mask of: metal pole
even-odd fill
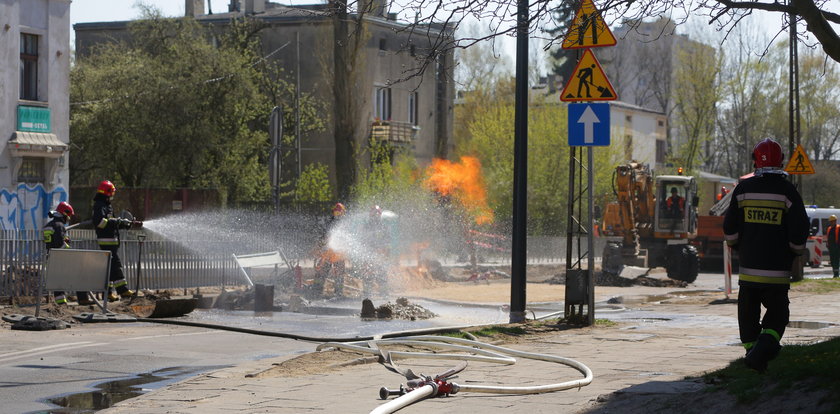
[[[527,232],[527,148],[528,70],[528,34],[529,30],[528,17],[528,0],[517,0],[516,79],[515,112],[514,171],[512,249],[510,323],[525,321],[526,288]]]
[[[587,272],[588,284],[587,325],[591,326],[594,325],[594,293],[595,283],[594,260],[594,199],[593,156],[593,147],[587,147],[588,191],[588,210],[587,227],[588,235],[587,239],[588,259],[588,268]]]
[[[296,41],[296,78],[295,101],[295,135],[297,150],[297,158],[298,179],[299,181],[302,173],[302,165],[301,152],[302,146],[300,130],[300,50],[300,43],[299,32],[295,31]]]

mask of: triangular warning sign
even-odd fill
[[[798,144],[785,169],[786,172],[790,174],[815,174],[814,168],[801,145]]]
[[[560,99],[563,101],[596,101],[617,100],[617,95],[599,63],[590,49],[586,49],[583,54],[561,94]]]
[[[606,23],[595,6],[592,0],[583,0],[580,8],[576,11],[575,16],[563,41],[562,46],[563,49],[587,48],[593,47],[612,46],[616,45],[616,40]]]

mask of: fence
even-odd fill
[[[138,286],[138,258],[142,244],[140,284],[143,289],[183,289],[210,286],[240,285],[246,283],[233,258],[233,254],[276,251],[278,245],[248,246],[253,251],[245,252],[236,251],[242,247],[228,241],[203,240],[193,243],[183,243],[157,238],[152,234],[142,242],[137,238],[138,234],[148,234],[141,231],[123,231],[121,247],[119,253],[125,275],[131,288]],[[35,296],[45,260],[45,250],[40,231],[0,231],[0,297]],[[528,237],[528,264],[565,264],[565,249],[566,241],[564,237]],[[479,262],[489,262],[504,265],[510,263],[510,240],[505,236],[485,234],[475,234],[474,238]],[[312,241],[301,237],[299,231],[287,231],[282,244],[295,247],[286,251],[293,263],[309,257],[310,249],[302,246],[312,246]],[[98,250],[94,230],[71,229],[69,233],[72,248]],[[603,239],[597,238],[594,255],[599,259],[604,244]],[[260,280],[264,283],[291,283],[291,280]]]
[[[147,239],[142,244],[142,259],[140,277],[141,287],[147,289],[187,288],[209,286],[237,285],[244,282],[231,255],[229,243],[218,243],[202,241],[202,248],[207,249],[215,248],[218,253],[198,252],[183,244],[167,240]],[[2,231],[0,235],[0,270],[0,296],[33,296],[37,295],[38,277],[42,274],[46,252],[40,231]],[[123,231],[121,247],[119,253],[125,275],[131,288],[137,287],[138,278],[137,267],[142,242],[137,239],[138,231]],[[74,230],[69,231],[72,249],[98,249],[93,230]]]

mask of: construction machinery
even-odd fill
[[[619,274],[625,265],[653,268],[664,267],[669,278],[690,283],[697,279],[699,262],[697,247],[691,243],[697,236],[698,219],[697,208],[699,201],[697,194],[697,183],[695,177],[679,175],[662,175],[655,177],[647,165],[635,162],[631,162],[616,167],[613,179],[613,190],[618,200],[606,204],[600,233],[608,238],[603,257],[602,268],[605,272]]]

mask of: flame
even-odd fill
[[[426,170],[427,177],[424,186],[444,196],[450,196],[461,204],[474,217],[478,225],[490,223],[495,219],[493,213],[487,204],[484,180],[481,174],[481,162],[475,157],[466,156],[461,158],[460,163],[453,162],[443,159],[433,159],[432,163]]]

